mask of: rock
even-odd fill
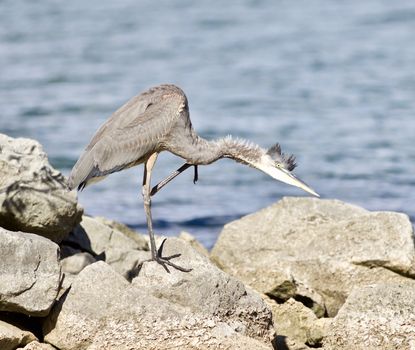
[[[102,223],[107,226],[122,233],[129,238],[135,241],[137,245],[136,249],[141,250],[149,250],[148,243],[148,238],[147,234],[142,234],[132,229],[126,225],[122,223],[116,221],[101,217],[95,217],[95,220]]]
[[[35,233],[46,237],[58,243],[79,223],[82,213],[82,208],[77,205],[76,194],[68,192],[66,180],[60,172],[51,167],[48,161],[47,156],[39,143],[33,140],[20,138],[15,139],[0,133],[0,225],[8,230]]]
[[[302,343],[297,341],[293,339],[291,339],[285,336],[277,336],[273,343],[274,345],[274,349],[281,350],[306,350],[311,349],[311,348]]]
[[[118,249],[114,248],[107,251],[105,255],[105,260],[109,265],[113,267],[116,272],[117,272],[125,278],[130,281],[136,276],[137,272],[137,267],[140,262],[149,258],[149,252],[140,250],[132,250]]]
[[[260,267],[256,269],[253,266],[252,268],[246,268],[244,277],[246,281],[249,281],[251,287],[265,294],[272,299],[280,303],[282,303],[292,298],[300,301],[314,312],[317,317],[322,317],[325,315],[326,311],[323,299],[318,293],[300,282],[294,280],[293,277],[288,270],[282,270],[275,268],[271,271],[266,267]]]
[[[52,345],[44,343],[40,343],[37,341],[33,341],[28,344],[23,348],[19,348],[17,349],[30,350],[57,350]]]
[[[334,316],[342,305],[354,286],[361,286],[380,281],[398,282],[415,276],[413,230],[407,215],[388,212],[369,212],[361,208],[334,200],[321,200],[309,198],[285,198],[274,205],[226,225],[211,253],[211,258],[227,272],[237,277],[260,292],[271,296],[285,288],[291,292],[288,296],[317,308],[319,317],[324,306],[329,316]]]
[[[334,319],[328,335],[323,341],[324,349],[330,350],[353,349],[358,350],[362,349],[411,350],[415,348],[415,281],[408,280],[404,283],[396,284],[382,283],[355,288],[350,295],[347,300]]]
[[[144,256],[148,256],[148,244],[146,238],[122,224],[102,218],[95,218],[83,216],[81,224],[67,237],[63,243],[70,246],[64,251],[77,251],[70,247],[76,247],[95,256],[96,260],[103,260],[115,268],[115,270],[126,278],[130,280],[140,260],[144,260]]]
[[[84,215],[81,222],[65,240],[63,244],[71,244],[79,247],[84,251],[92,253],[94,255],[99,255],[111,249],[120,249],[125,251],[130,250],[141,250],[144,248],[148,250],[146,242],[145,245],[140,238],[132,239],[117,229],[103,223],[103,220],[90,217]]]
[[[81,252],[67,257],[61,260],[62,272],[72,274],[77,274],[81,271],[87,266],[91,264],[96,261],[94,257],[90,254],[86,252]]]
[[[314,322],[308,330],[306,343],[311,346],[315,348],[316,347],[321,347],[323,339],[328,335],[332,322],[333,318],[321,318],[314,321]]]
[[[176,239],[169,239],[165,245],[165,255],[179,252],[183,255],[174,261],[178,264],[192,266],[194,270],[188,274],[171,269],[170,274],[154,262],[144,264],[139,276],[130,284],[109,265],[101,261],[88,266],[76,277],[69,292],[55,306],[44,324],[45,340],[60,349],[166,349],[170,348],[191,349],[271,349],[272,324],[270,311],[255,293],[245,289],[242,284],[213,266],[208,259],[199,254],[183,241]]]
[[[51,241],[38,235],[21,232],[13,232],[0,228],[0,311],[9,311],[22,313],[35,316],[45,316],[49,311],[53,304],[58,293],[61,276],[61,272],[59,262],[59,247]]]
[[[20,346],[24,346],[29,343],[38,339],[30,332],[22,330],[15,326],[0,320],[0,350],[13,350]]]
[[[183,240],[187,242],[197,251],[203,255],[207,257],[209,257],[209,253],[207,249],[192,235],[189,233],[185,231],[182,231],[179,235],[178,237]]]
[[[218,316],[225,320],[231,321],[234,327],[240,329],[249,337],[260,338],[267,331],[270,324],[271,312],[258,294],[245,287],[242,283],[215,267],[208,258],[198,252],[185,242],[177,238],[169,238],[164,245],[163,255],[168,256],[179,253],[180,257],[173,261],[180,266],[193,269],[187,274],[170,268],[171,273],[166,273],[161,265],[154,263],[145,263],[138,277],[133,280],[132,284],[157,297],[172,301],[176,304],[190,308],[192,312]]]
[[[294,300],[295,299],[290,298],[286,302],[279,304],[270,299],[266,300],[268,304],[272,309],[274,325],[276,331],[279,336],[284,336],[293,340],[300,344],[305,344],[309,337],[310,330],[317,319],[316,315],[308,308],[301,303]]]

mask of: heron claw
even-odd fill
[[[153,257],[151,259],[145,260],[138,264],[136,270],[137,268],[136,276],[138,276],[144,263],[147,262],[154,261],[161,265],[166,271],[168,273],[170,273],[168,266],[175,268],[177,270],[184,272],[188,272],[192,271],[191,267],[190,269],[184,268],[170,261],[171,260],[180,257],[181,255],[180,253],[169,256],[163,257],[162,254],[164,246],[164,244],[167,239],[165,238],[162,242],[160,246],[157,251],[157,254]]]

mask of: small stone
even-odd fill
[[[326,337],[329,332],[333,319],[331,318],[321,318],[316,320],[314,320],[316,321],[312,324],[307,333],[307,339],[306,344],[307,344],[313,347],[321,347],[323,339]]]
[[[30,332],[22,330],[15,326],[0,320],[0,350],[13,350],[20,346],[24,346],[29,343],[38,339]]]
[[[294,299],[290,298],[285,302],[279,304],[272,300],[267,299],[268,304],[272,307],[274,326],[277,334],[294,340],[299,344],[303,344],[307,342],[309,332],[317,318],[313,311]]]

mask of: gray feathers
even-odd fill
[[[111,116],[97,131],[73,168],[69,178],[69,187],[83,189],[87,184],[98,180],[112,173],[144,162],[154,153],[166,150],[185,159],[188,164],[209,164],[220,158],[226,157],[254,167],[262,161],[262,156],[268,154],[275,162],[283,165],[285,169],[292,171],[296,166],[294,156],[282,153],[279,144],[274,145],[267,151],[248,141],[240,139],[234,139],[230,136],[214,141],[209,141],[199,137],[193,129],[189,116],[187,99],[183,91],[176,86],[167,84],[152,88],[132,98],[116,111]]]
[[[85,186],[90,179],[103,176],[143,162],[151,154],[162,149],[163,140],[169,133],[182,111],[187,112],[187,100],[182,90],[173,85],[161,85],[145,92],[131,99],[114,113],[98,130],[75,165],[69,177],[69,187],[72,189]]]
[[[276,144],[269,148],[267,152],[267,154],[277,162],[282,163],[283,167],[289,171],[290,171],[294,170],[297,165],[296,163],[296,159],[294,155],[287,155],[282,152],[281,147],[277,142]]]

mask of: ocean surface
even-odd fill
[[[299,165],[295,173],[313,187],[325,198],[335,198],[362,206],[368,209],[402,211],[415,218],[415,2],[411,0],[288,1],[262,0],[229,1],[151,0],[91,1],[41,1],[1,0],[0,5],[0,132],[16,137],[31,137],[42,143],[53,165],[67,175],[95,131],[109,115],[131,97],[150,86],[167,82],[179,85],[187,94],[194,128],[205,138],[216,138],[230,134],[249,139],[266,148],[279,141],[284,151],[296,154]],[[260,172],[228,160],[222,160],[199,169],[199,181],[195,186],[191,169],[179,177],[153,198],[153,215],[156,233],[175,236],[182,230],[189,231],[208,247],[212,246],[225,223],[272,204],[284,196],[305,196],[304,192],[275,181]],[[141,231],[146,229],[141,192],[143,167],[139,166],[113,175],[81,192],[78,199],[88,214],[103,216],[123,222]],[[182,164],[182,160],[167,153],[160,155],[152,182],[159,181]]]

